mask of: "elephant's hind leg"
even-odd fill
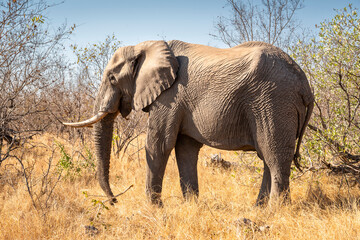
[[[265,166],[263,185],[262,185],[268,187],[266,180],[267,179],[271,178],[271,183],[269,200],[270,206],[273,203],[285,200],[286,202],[290,201],[290,193],[289,182],[291,166],[293,160],[295,149],[296,136],[298,123],[297,122],[297,114],[296,109],[290,108],[284,109],[275,109],[268,115],[263,116],[259,121],[257,125],[262,125],[260,129],[259,136],[263,136],[258,140],[259,147],[269,171],[267,171]]]
[[[268,200],[270,195],[271,185],[271,176],[269,168],[263,158],[262,158],[264,165],[264,170],[262,182],[260,190],[256,203],[257,206],[261,206],[266,204]]]
[[[187,199],[192,196],[198,196],[199,193],[198,182],[197,168],[198,156],[199,151],[202,146],[203,145],[192,138],[185,135],[179,135],[175,146],[175,150],[177,163],[179,171],[180,179],[180,183],[183,195]]]
[[[270,200],[270,205],[277,202],[281,201],[290,202],[290,191],[289,182],[291,167],[292,162],[294,154],[294,147],[286,147],[286,145],[283,145],[270,150],[265,157],[266,164],[268,165],[271,177],[271,184],[269,202]],[[294,143],[295,141],[295,135],[294,137]]]

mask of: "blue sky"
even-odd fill
[[[130,0],[122,0],[118,1],[102,0],[65,0],[65,2],[49,10],[48,16],[52,24],[58,25],[66,21],[69,26],[75,23],[78,26],[71,39],[71,43],[76,43],[80,46],[84,46],[88,43],[93,43],[104,40],[106,36],[114,33],[118,40],[122,41],[124,45],[133,45],[146,40],[150,40],[163,39],[168,40],[177,39],[189,42],[203,44],[220,47],[225,47],[225,45],[211,37],[209,34],[214,32],[214,24],[219,16],[226,16],[230,12],[225,0]],[[301,21],[303,26],[314,29],[314,25],[319,23],[325,19],[329,19],[333,17],[335,13],[334,9],[342,8],[352,3],[354,7],[360,8],[360,0],[354,0],[350,1],[342,0],[305,0],[304,4],[304,8],[298,11],[296,17]]]

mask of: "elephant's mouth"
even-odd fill
[[[92,126],[94,124],[98,122],[105,117],[108,113],[106,112],[99,111],[97,114],[90,118],[86,120],[79,122],[71,123],[67,123],[63,122],[64,125],[68,126],[75,127],[79,128]]]
[[[106,108],[99,110],[97,114],[90,118],[84,121],[71,123],[63,122],[64,125],[77,128],[90,127],[94,124],[98,122],[109,114],[116,113],[120,112],[122,116],[126,119],[127,115],[128,116],[131,111],[131,106],[129,102],[124,101],[124,97],[121,97],[119,101],[119,106],[117,106],[115,111],[111,111],[110,109],[106,109]]]

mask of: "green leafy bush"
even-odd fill
[[[64,172],[65,173],[65,177],[68,177],[73,178],[77,176],[81,176],[83,172],[95,172],[95,158],[92,152],[84,145],[83,146],[85,153],[83,155],[83,153],[79,151],[75,151],[74,153],[70,155],[65,149],[64,145],[58,142],[56,142],[57,147],[58,146],[60,153],[60,158],[57,164],[58,171],[60,172]]]
[[[349,7],[339,10],[333,19],[324,21],[318,26],[319,32],[318,37],[313,39],[309,43],[299,42],[292,50],[292,56],[301,66],[308,78],[315,95],[315,106],[314,111],[305,143],[308,159],[316,159],[318,163],[324,162],[328,164],[338,162],[345,164],[353,164],[360,161],[360,46],[360,19],[358,14],[358,10],[349,5]]]

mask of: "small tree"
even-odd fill
[[[93,99],[95,99],[96,94],[100,83],[102,78],[103,73],[108,62],[117,49],[122,45],[121,41],[117,40],[114,34],[112,35],[108,35],[103,42],[89,44],[85,47],[80,47],[77,45],[72,45],[73,51],[77,58],[78,73],[78,84],[85,88],[87,95]]]
[[[294,37],[295,32],[299,26],[298,20],[297,22],[294,16],[296,11],[301,8],[303,0],[263,0],[259,1],[241,0],[226,0],[231,9],[230,17],[220,17],[216,23],[215,28],[217,33],[212,35],[216,38],[219,39],[230,47],[234,46],[247,41],[264,41],[275,45],[286,50],[289,47],[290,43]]]
[[[68,27],[64,25],[52,31],[44,15],[50,7],[44,0],[7,0],[0,2],[0,181],[0,185],[11,184],[14,188],[17,183],[24,183],[34,208],[45,217],[46,211],[49,207],[54,190],[61,178],[61,173],[53,172],[55,151],[51,146],[51,156],[47,159],[34,158],[28,157],[32,150],[45,149],[47,145],[34,141],[28,141],[32,136],[44,132],[53,121],[50,114],[52,97],[51,93],[64,78],[68,66],[62,55],[63,48],[62,44],[76,27]],[[40,177],[36,176],[35,169],[41,172]],[[20,177],[24,181],[17,181]]]
[[[306,146],[313,159],[318,159],[323,161],[330,167],[329,163],[339,160],[347,167],[345,171],[350,171],[359,175],[360,171],[360,167],[353,165],[360,162],[360,50],[360,20],[357,9],[352,8],[351,4],[349,7],[341,10],[337,10],[337,14],[332,20],[324,21],[318,27],[320,31],[317,39],[312,39],[309,43],[299,42],[293,49],[293,57],[301,66],[306,73],[309,80],[314,91],[316,104],[311,122],[309,126],[310,130],[306,140]],[[329,160],[328,156],[333,156],[333,161]]]

